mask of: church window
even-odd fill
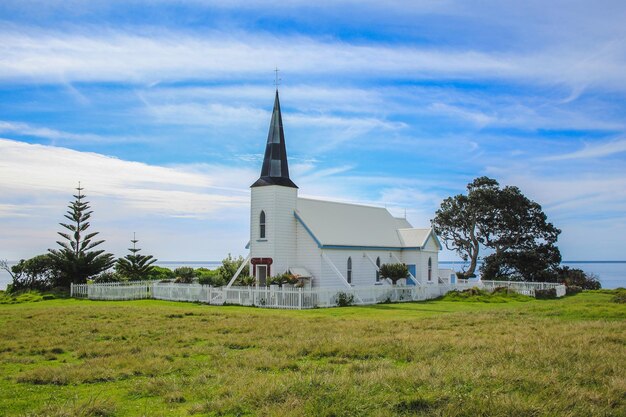
[[[428,281],[431,281],[432,279],[432,258],[429,257],[428,264]]]
[[[259,222],[259,226],[260,238],[262,239],[266,237],[266,216],[264,211],[261,211],[260,216]]]
[[[347,281],[348,283],[352,283],[352,260],[350,256],[347,261]]]
[[[376,282],[379,282],[380,278],[380,270],[381,264],[380,257],[377,257],[376,262],[377,269],[376,272]]]

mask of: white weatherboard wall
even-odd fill
[[[285,272],[290,266],[294,266],[297,257],[296,252],[297,243],[296,220],[294,213],[296,208],[297,188],[272,185],[269,186],[253,187],[251,191],[251,222],[250,253],[252,258],[272,258],[271,276]],[[261,210],[265,211],[266,219],[266,239],[260,239],[259,220]]]
[[[296,228],[297,244],[297,260],[295,265],[289,265],[292,266],[305,267],[313,276],[313,286],[318,287],[322,270],[321,250],[305,228],[300,222],[297,222]]]
[[[395,263],[398,261],[389,254],[394,253],[399,259],[401,255],[400,251],[388,250],[369,250],[347,249],[323,249],[324,253],[338,269],[345,279],[347,279],[347,263],[348,257],[352,257],[352,286],[370,286],[376,284],[376,269],[374,265],[364,254],[365,252],[375,262],[378,256],[381,260],[381,265],[389,263]],[[321,287],[332,287],[345,286],[337,275],[325,261],[322,261],[322,273],[319,281]]]

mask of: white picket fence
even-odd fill
[[[556,297],[564,297],[566,293],[566,286],[558,283],[536,282],[506,281],[496,281],[482,280],[483,288],[492,290],[496,288],[506,287],[518,293],[534,297],[535,295],[535,290],[543,290],[552,288],[556,289]]]
[[[420,286],[405,285],[401,286],[379,285],[365,287],[341,288],[293,288],[273,286],[267,287],[214,287],[197,284],[185,284],[163,283],[151,281],[136,282],[89,284],[72,285],[70,294],[74,297],[98,300],[116,300],[151,299],[196,302],[218,305],[226,304],[285,309],[303,309],[333,307],[343,304],[368,305],[389,302],[406,302],[433,299],[453,290],[461,291],[468,288],[480,286],[490,289],[506,286],[519,293],[534,296],[534,289],[557,288],[557,296],[565,296],[565,287],[557,284],[516,282],[484,281],[480,283],[442,284],[427,284]]]

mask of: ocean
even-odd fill
[[[609,288],[626,287],[626,261],[569,261],[561,263],[562,265],[581,269],[588,273],[592,273],[598,276],[603,288]],[[205,267],[211,269],[217,268],[222,263],[219,261],[159,261],[155,265],[172,269],[184,266],[195,268]],[[445,268],[451,268],[459,271],[465,264],[461,261],[440,261],[440,267]],[[5,271],[0,271],[0,290],[4,290],[11,281],[10,275]],[[14,263],[9,264],[14,266]]]

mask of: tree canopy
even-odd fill
[[[407,278],[409,275],[409,270],[406,264],[402,263],[389,263],[387,264],[383,264],[380,268],[380,274],[382,277],[390,279],[395,286],[397,281],[401,279]]]
[[[542,280],[558,266],[561,260],[560,252],[555,244],[561,231],[549,222],[540,205],[524,196],[518,187],[510,186],[502,188],[496,180],[486,177],[475,178],[467,187],[467,195],[459,195],[447,198],[443,201],[432,222],[434,228],[448,249],[456,252],[464,261],[469,262],[469,268],[461,274],[467,278],[475,275],[481,247],[489,249],[491,253],[485,257],[481,271],[484,279],[514,278],[535,281]]]

